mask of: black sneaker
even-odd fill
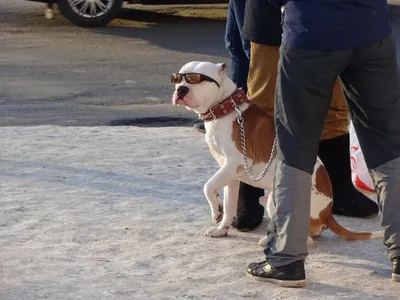
[[[257,280],[264,281],[272,283],[277,284],[283,287],[306,287],[305,273],[304,262],[301,260],[292,263],[291,264],[276,268],[272,266],[266,261],[261,262],[257,263],[251,263],[248,267],[246,273],[252,277]]]
[[[400,257],[395,257],[392,261],[392,277],[393,281],[400,282]]]
[[[198,123],[194,125],[194,129],[199,132],[205,134],[206,132],[205,128],[204,123]]]

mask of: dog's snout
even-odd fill
[[[190,89],[186,86],[179,86],[177,90],[178,98],[182,99],[188,94],[189,90]]]

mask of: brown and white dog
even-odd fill
[[[207,229],[205,236],[218,237],[226,236],[231,225],[236,215],[239,185],[240,181],[259,188],[272,190],[274,171],[276,163],[275,156],[270,160],[275,135],[273,119],[247,100],[245,93],[237,87],[225,72],[225,64],[215,64],[208,62],[200,62],[194,61],[184,65],[179,72],[171,75],[171,81],[176,85],[172,100],[174,105],[182,105],[198,114],[205,122],[206,133],[205,138],[212,155],[221,168],[207,182],[204,187],[204,193],[209,203],[213,222],[221,224]],[[331,213],[332,205],[332,186],[327,172],[321,161],[317,159],[312,179],[311,206],[309,240],[309,244],[313,243],[311,238],[320,235],[327,227],[338,236],[350,240],[360,240],[378,238],[382,237],[382,231],[372,232],[352,232],[338,224]],[[267,163],[270,162],[270,169],[260,181],[251,180],[244,166],[244,156],[242,150],[240,126],[237,119],[239,115],[235,108],[240,108],[244,122],[246,153],[251,171],[257,177],[263,170]],[[261,197],[260,202],[267,210],[270,217],[274,212],[267,197]],[[224,188],[223,211],[218,196],[220,188]],[[264,245],[266,240],[264,236],[258,244]]]

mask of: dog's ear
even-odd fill
[[[220,70],[220,72],[225,72],[226,66],[226,64],[224,63],[219,63],[217,64]]]

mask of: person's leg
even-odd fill
[[[266,46],[258,44],[251,42],[250,67],[248,78],[248,90],[247,94],[250,101],[264,110],[268,111],[270,116],[273,117],[273,101],[274,97],[277,73],[277,68],[279,56],[279,47]],[[249,231],[259,226],[263,219],[265,208],[259,204],[259,198],[264,195],[264,189],[257,188],[241,182],[238,201],[237,220],[231,225],[241,231]],[[264,98],[268,96],[268,101]]]
[[[384,230],[384,242],[388,250],[388,255],[391,260],[400,259],[400,202],[399,198],[400,192],[400,77],[397,64],[395,43],[392,36],[381,42],[370,46],[361,48],[354,51],[354,60],[341,76],[356,133],[368,168],[372,176],[378,196],[378,200],[382,213],[382,220],[381,224]],[[400,281],[399,267],[393,271],[393,279]]]
[[[247,82],[247,75],[249,67],[250,53],[250,41],[246,40],[243,36],[242,31],[242,29],[244,25],[245,14],[246,0],[234,0],[233,2],[235,15],[236,19],[236,23],[240,34],[242,45],[242,47],[243,51],[247,58],[248,59],[243,61],[247,63],[242,67],[247,67],[247,72],[244,72],[243,76],[245,77]],[[242,70],[245,71],[245,69]]]
[[[275,105],[275,124],[278,142],[277,165],[272,199],[277,212],[272,218],[268,226],[268,238],[265,250],[266,262],[250,264],[247,270],[247,274],[275,283],[288,286],[301,286],[305,285],[304,260],[308,254],[307,242],[308,238],[310,212],[311,178],[317,156],[319,139],[322,133],[325,119],[330,105],[334,84],[339,74],[343,71],[350,60],[351,51],[309,51],[297,49],[286,46],[281,46],[279,63]]]
[[[321,140],[329,140],[349,133],[348,127],[350,122],[350,118],[349,111],[342,89],[340,82],[340,79],[337,79],[332,93],[332,102],[325,121],[323,132],[321,136]]]
[[[246,0],[230,0],[228,18],[226,32],[226,45],[231,57],[232,79],[237,86],[243,88],[247,93],[247,80],[249,69],[250,47],[250,42],[242,37],[241,33],[244,22],[244,16]],[[239,192],[237,212],[236,221],[231,225],[241,231],[249,231],[259,226],[262,221],[264,213],[264,209],[259,203],[259,198],[264,195],[264,190],[255,188],[242,182],[241,181]]]
[[[274,115],[274,102],[276,82],[278,70],[279,52],[279,47],[259,44],[251,42],[251,46],[250,65],[248,77],[248,93],[247,93],[249,100],[260,108],[272,118]]]
[[[348,129],[349,123],[349,111],[342,90],[339,79],[337,80],[333,91],[331,107],[328,112],[320,142],[319,147],[318,155],[326,168],[332,183],[333,191],[333,204],[332,213],[352,217],[368,218],[376,216],[379,212],[378,205],[356,189],[352,181],[350,162],[350,137]]]
[[[241,36],[241,26],[243,26],[245,4],[246,0],[230,0],[229,4],[227,21],[226,25],[225,40],[226,48],[230,54],[231,62],[231,78],[237,86],[243,88],[247,93],[247,77],[249,69],[249,50],[243,41],[245,41]],[[244,49],[244,44],[246,47],[247,55]],[[248,47],[250,47],[248,43]]]
[[[248,90],[247,94],[250,101],[258,106],[272,117],[274,110],[274,97],[277,73],[277,68],[279,56],[279,47],[263,45],[251,42],[250,67],[248,77]],[[259,203],[259,198],[264,195],[264,189],[260,189],[241,182],[238,201],[237,220],[231,225],[241,231],[249,231],[259,226],[262,222],[265,210]]]

